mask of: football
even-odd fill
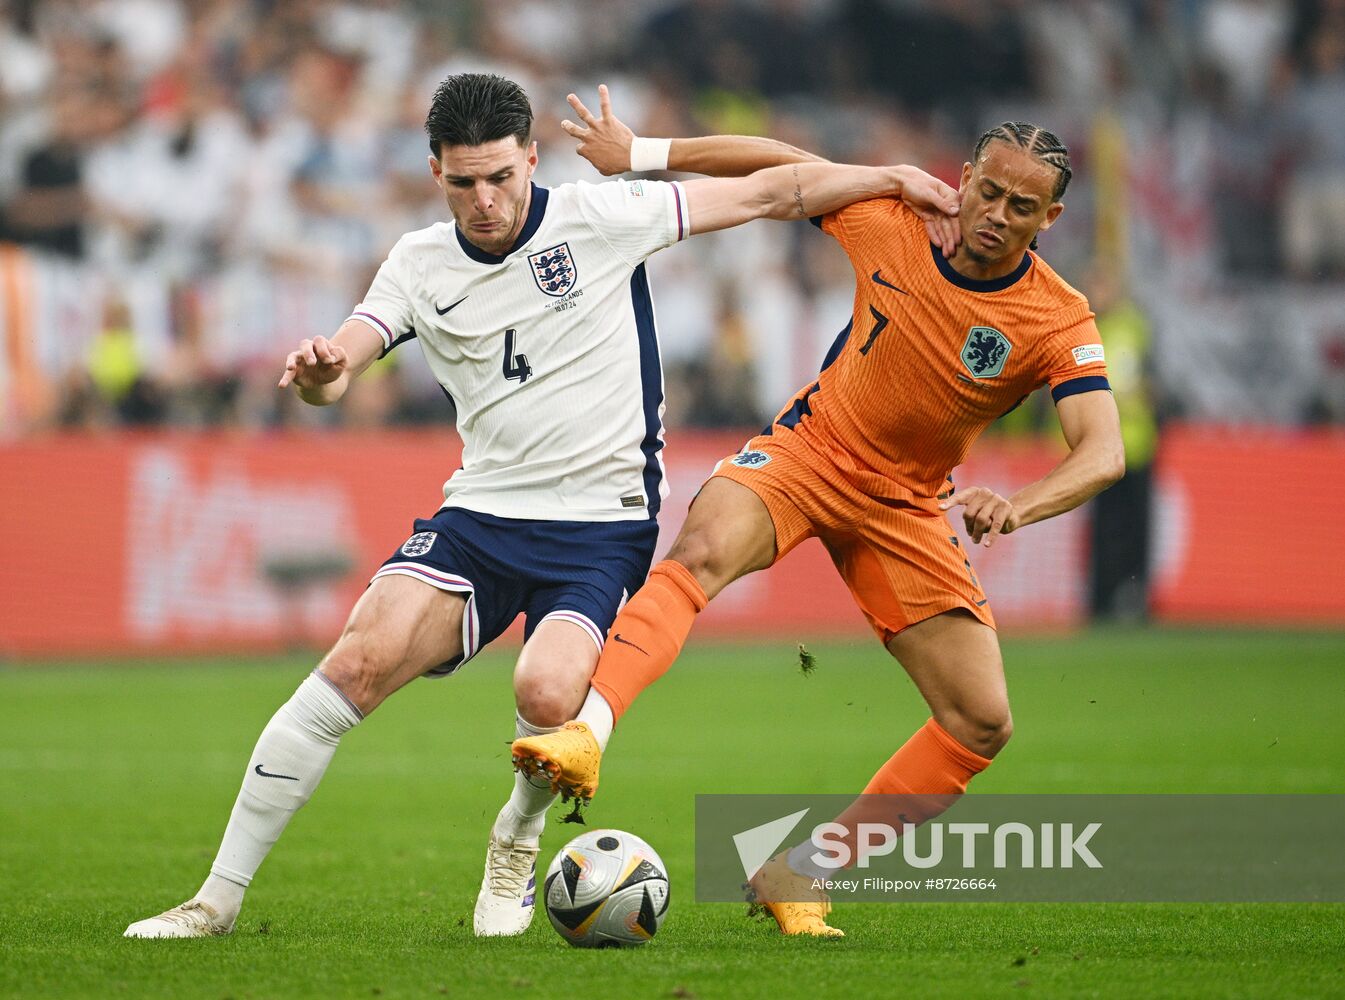
[[[544,905],[553,927],[571,944],[578,947],[603,947],[643,945],[654,936],[667,913],[671,892],[665,867],[656,852],[641,838],[619,830],[596,830],[577,837],[560,850],[549,867],[544,883]]]

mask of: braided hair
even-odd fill
[[[1053,201],[1061,201],[1072,175],[1068,149],[1055,134],[1035,124],[1014,121],[1003,123],[983,133],[974,148],[973,163],[979,162],[985,148],[992,141],[997,140],[1006,142],[1023,149],[1039,160],[1055,168],[1059,175],[1052,195]],[[1031,250],[1038,248],[1035,236],[1030,245]]]

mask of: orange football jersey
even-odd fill
[[[1108,389],[1101,339],[1086,299],[1031,251],[1014,272],[1000,279],[972,280],[957,273],[928,239],[921,219],[896,199],[875,199],[823,216],[819,225],[846,250],[855,271],[856,290],[852,320],[828,355],[816,382],[801,391],[774,421],[794,429],[828,456],[868,495],[906,500],[931,497],[946,489],[948,473],[964,460],[973,441],[986,427],[1042,385],[1050,385],[1056,401],[1072,393]]]

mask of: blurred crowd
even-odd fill
[[[361,424],[452,419],[412,346],[379,363],[340,406],[318,412],[273,389],[285,353],[302,338],[336,329],[399,234],[448,217],[428,172],[423,117],[437,81],[460,70],[495,71],[520,81],[533,99],[542,184],[598,179],[559,127],[569,90],[595,100],[597,82],[611,84],[618,114],[644,135],[758,132],[854,162],[914,162],[952,181],[980,131],[1007,117],[1041,121],[1069,143],[1077,178],[1042,251],[1134,349],[1126,376],[1147,424],[1161,418],[1294,423],[1345,421],[1345,0],[479,0],[0,0],[0,426],[9,434],[56,426]],[[673,247],[651,264],[673,426],[759,425],[815,368],[848,314],[853,281],[843,256],[812,226],[767,223]],[[1041,407],[1016,413],[1009,430],[1043,420]]]

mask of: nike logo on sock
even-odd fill
[[[880,285],[891,289],[903,294],[909,295],[909,292],[884,280],[881,276],[881,269],[875,271],[871,277],[871,280]]]
[[[300,778],[267,772],[263,770],[263,764],[259,764],[254,767],[254,772],[260,776],[264,777],[298,781]]]
[[[648,652],[636,644],[625,639],[618,633],[613,636],[614,641],[618,643],[624,644],[636,649],[644,655],[649,656]]]
[[[463,302],[467,296],[464,297],[446,307],[441,308],[436,305],[435,307],[437,314],[441,316],[445,315]]]

